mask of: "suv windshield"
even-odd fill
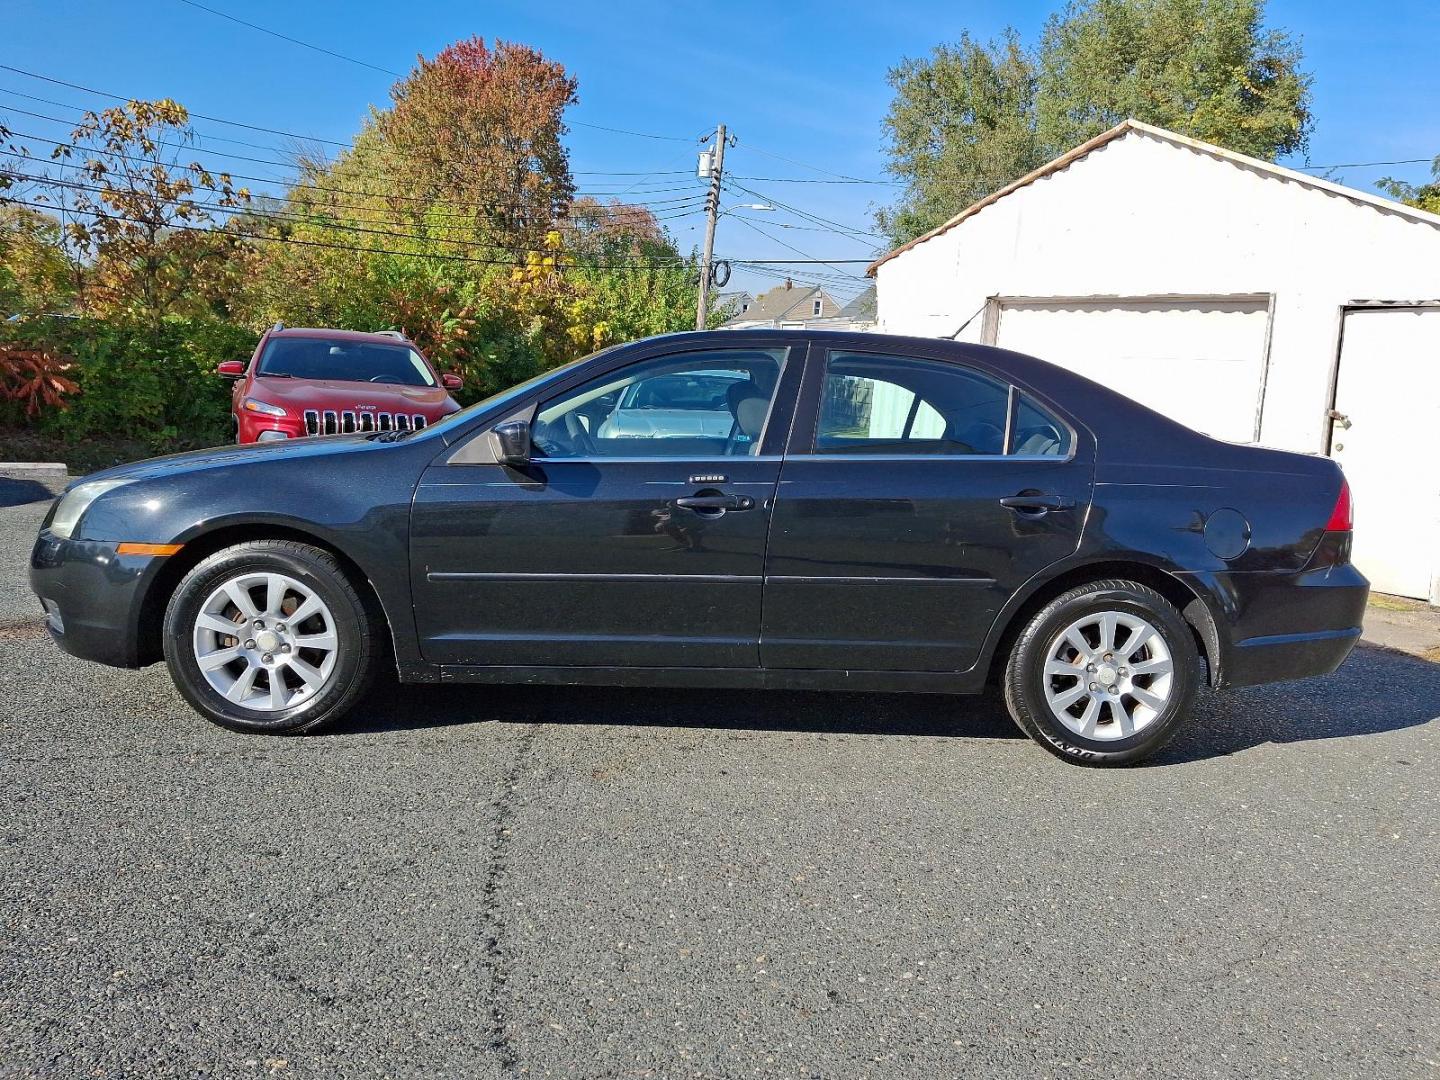
[[[427,363],[417,351],[408,346],[318,338],[298,338],[274,338],[268,343],[260,360],[258,374],[306,379],[320,379],[433,388],[435,382]]]

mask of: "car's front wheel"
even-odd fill
[[[309,731],[346,713],[366,690],[376,669],[377,636],[368,607],[333,556],[324,550],[287,540],[256,540],[220,550],[200,562],[181,580],[166,609],[164,640],[166,660],[176,686],[191,705],[213,722],[231,729],[257,733],[294,733]]]
[[[1174,606],[1156,591],[1131,581],[1111,580],[1088,583],[1070,590],[1050,602],[1032,617],[1014,643],[1004,674],[1006,706],[1021,729],[1056,755],[1081,764],[1122,765],[1141,760],[1162,748],[1188,716],[1198,684],[1199,655],[1190,629]]]

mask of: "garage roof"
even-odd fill
[[[1292,170],[1279,165],[1132,119],[1126,120],[974,203],[944,223],[882,256],[867,267],[866,274],[872,276],[883,263],[947,231],[1008,195],[1065,168],[1097,149],[1131,132],[1141,133],[1170,143],[1176,146],[1198,151],[1335,195],[1425,224],[1440,228],[1440,216],[1388,199]]]

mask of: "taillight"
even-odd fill
[[[1353,528],[1353,515],[1351,495],[1347,480],[1342,477],[1342,482],[1335,506],[1326,527],[1326,531],[1333,532],[1350,532]]]

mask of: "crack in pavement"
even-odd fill
[[[508,870],[507,848],[510,840],[510,823],[514,815],[514,794],[522,772],[530,758],[533,744],[539,730],[539,723],[529,723],[516,740],[514,755],[500,786],[500,791],[493,805],[494,813],[488,847],[488,863],[482,890],[481,921],[485,928],[485,949],[484,964],[491,977],[490,1028],[489,1048],[497,1055],[502,1073],[511,1076],[521,1076],[519,1056],[509,1036],[508,984],[510,959],[503,941],[507,924],[500,910],[499,894]]]

